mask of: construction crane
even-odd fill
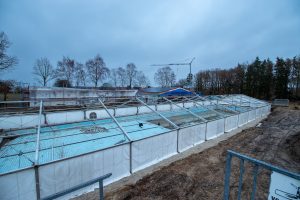
[[[150,66],[184,66],[188,65],[189,67],[189,73],[187,77],[187,81],[189,84],[189,86],[192,82],[193,76],[191,71],[192,63],[195,59],[195,57],[193,57],[191,61],[186,63],[177,63],[161,64],[154,64]]]

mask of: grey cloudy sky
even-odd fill
[[[17,56],[20,63],[11,71],[2,75],[1,79],[17,79],[24,82],[34,82],[32,75],[32,69],[35,59],[47,56],[55,67],[58,60],[64,56],[68,56],[77,60],[83,62],[99,53],[103,58],[109,68],[124,66],[129,62],[134,62],[140,70],[144,71],[153,83],[153,75],[157,68],[149,66],[153,64],[183,61],[188,58],[197,57],[192,67],[194,73],[202,69],[214,68],[218,67],[225,68],[233,67],[239,62],[251,61],[257,56],[274,60],[277,56],[284,57],[292,57],[300,54],[300,0],[294,0],[183,0],[153,0],[149,1],[137,0],[110,0],[104,1],[95,0],[0,0],[0,30],[6,33],[13,44],[8,53]],[[188,67],[173,67],[179,79],[185,77],[188,72]]]

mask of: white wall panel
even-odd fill
[[[132,164],[133,170],[134,172],[140,170],[158,162],[171,156],[177,153],[177,131],[172,131],[167,133],[148,138],[142,140],[136,141],[132,143]]]
[[[132,115],[136,115],[137,113],[137,107],[128,107],[126,108],[118,108],[114,109],[116,110],[116,112],[115,116],[121,116]]]
[[[179,151],[181,152],[187,149],[192,147],[197,144],[204,142],[205,140],[206,124],[201,124],[193,126],[192,126],[179,129],[179,142],[178,140],[179,146]]]
[[[192,102],[186,102],[188,103],[184,103],[184,107],[187,108],[194,107],[194,103]]]
[[[36,187],[34,169],[32,168],[33,169],[28,169],[14,173],[0,176],[0,199],[3,200],[35,200],[36,198]]]
[[[219,119],[217,120],[208,122],[207,125],[206,140],[209,140],[215,138],[220,135],[224,134],[224,126],[225,120],[223,119]]]
[[[256,108],[256,119],[261,117],[262,113],[261,112],[261,108]]]
[[[145,113],[149,113],[154,112],[147,107],[145,106],[141,106],[137,109],[139,109],[139,112],[140,114]],[[150,107],[154,110],[155,110],[155,106],[153,105],[148,106]]]
[[[76,122],[84,120],[84,112],[82,111],[68,111],[70,112],[66,112],[66,117],[67,117],[66,121],[69,123],[70,122]]]
[[[250,111],[249,110],[248,122],[255,120],[256,116],[256,110],[255,109]]]
[[[89,154],[83,155],[79,157],[72,158],[57,162],[44,165],[39,167],[41,195],[42,198],[69,188],[95,178],[97,178],[108,173],[112,173],[112,176],[104,182],[105,185],[129,175],[130,171],[129,166],[130,166],[129,159],[129,143],[124,145],[115,147],[101,151],[96,152]],[[88,187],[84,191],[89,191],[94,188]],[[79,193],[77,191],[74,195]],[[94,185],[98,188],[97,184]],[[82,193],[84,190],[79,191]]]
[[[162,105],[157,105],[157,111],[166,111],[171,110],[171,105],[169,104],[160,104]]]
[[[37,114],[33,114],[29,115],[12,115],[10,116],[8,115],[0,117],[0,125],[1,129],[8,129],[25,128],[34,127],[38,125],[39,121],[39,115]],[[41,119],[41,125],[45,124],[44,123],[44,117],[42,114]]]
[[[238,115],[234,115],[232,116],[226,117],[225,122],[225,132],[229,132],[237,128],[238,128]]]
[[[55,113],[47,113],[46,115],[47,123],[50,124],[58,124],[66,122],[66,116],[67,118],[66,112],[59,112]]]
[[[245,125],[247,122],[248,124],[248,118],[249,112],[243,112],[245,113],[241,113],[240,112],[239,117],[238,123],[239,127]]]

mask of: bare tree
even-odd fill
[[[97,56],[92,59],[91,59],[86,62],[87,72],[91,80],[94,84],[95,87],[97,87],[99,82],[103,80],[107,77],[108,77],[110,72],[108,68],[106,66],[103,60],[100,56],[101,55],[97,55]]]
[[[133,82],[136,76],[137,72],[136,67],[134,63],[131,63],[127,64],[126,68],[126,72],[129,85],[129,88],[132,88]]]
[[[125,87],[127,83],[127,74],[125,69],[121,67],[119,67],[117,71],[118,76],[120,84],[121,87]]]
[[[56,71],[55,73],[57,78],[61,79],[62,80],[67,80],[72,86],[72,81],[74,76],[75,68],[75,62],[74,60],[69,58],[70,57],[63,57],[63,61],[58,61],[57,67],[58,66]]]
[[[0,71],[3,71],[12,67],[18,63],[18,61],[16,57],[8,56],[6,52],[6,51],[10,46],[11,44],[8,39],[5,33],[4,32],[0,32]]]
[[[160,85],[162,87],[169,87],[174,85],[176,80],[176,78],[175,74],[172,69],[168,66],[160,68],[159,68],[157,72],[155,74],[154,78],[156,83]]]
[[[33,73],[37,78],[38,82],[44,86],[46,86],[49,81],[55,78],[55,72],[50,62],[47,58],[39,58],[41,59],[37,59],[33,68]]]
[[[74,73],[75,83],[77,87],[81,85],[86,86],[86,75],[85,66],[83,64],[76,62],[75,67]]]
[[[118,79],[119,81],[118,73],[118,69],[112,69],[110,72],[110,77],[113,83],[113,86],[116,87],[117,87],[119,82]]]
[[[141,87],[145,87],[149,86],[149,81],[148,79],[142,71],[138,71],[136,75],[136,79],[135,80],[136,86]]]

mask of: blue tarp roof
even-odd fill
[[[149,95],[166,96],[189,96],[194,95],[194,93],[186,89],[182,88],[173,88],[167,87],[169,88],[146,88],[139,91],[138,94],[143,95]]]

